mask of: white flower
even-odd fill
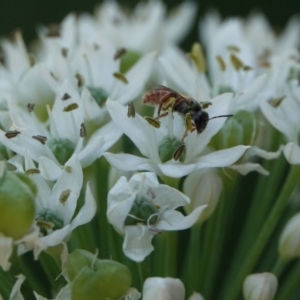
[[[39,173],[31,159],[25,156],[25,166],[24,170],[30,177],[36,185],[38,189],[38,193],[36,199],[36,209],[37,207],[36,220],[38,225],[45,229],[47,234],[35,241],[33,247],[36,258],[42,250],[62,243],[71,233],[75,228],[90,221],[96,213],[96,203],[90,189],[89,184],[87,184],[85,196],[85,202],[75,217],[74,215],[83,182],[83,176],[81,166],[77,156],[73,155],[66,163],[60,175],[52,187],[49,182],[42,177]],[[14,160],[14,164],[20,172],[23,165]],[[19,249],[21,253],[29,249],[31,245],[25,245],[23,249]]]
[[[93,30],[86,33],[90,38],[92,34],[100,39],[109,41],[118,47],[124,47],[136,51],[145,53],[154,50],[160,50],[164,44],[177,43],[183,39],[193,23],[197,9],[195,3],[188,1],[184,2],[176,8],[176,13],[171,14],[166,18],[166,9],[161,1],[149,1],[145,3],[141,3],[137,5],[131,14],[125,14],[119,5],[114,1],[105,1],[96,12],[96,19],[98,27],[94,26]]]
[[[144,282],[142,296],[143,294],[143,300],[151,300],[155,299],[164,300],[184,300],[185,296],[185,289],[183,284],[180,279],[170,278],[150,277]]]
[[[108,205],[107,214],[108,220],[120,234],[124,235],[123,250],[126,256],[137,262],[143,261],[154,249],[151,243],[152,238],[160,231],[165,231],[182,230],[190,227],[197,221],[206,205],[198,207],[194,210],[188,216],[184,216],[179,212],[175,210],[177,207],[185,205],[190,202],[189,198],[177,190],[166,185],[159,184],[155,173],[142,173],[134,175],[128,182],[125,177],[121,177],[108,194]]]
[[[269,273],[265,272],[265,273],[256,274],[252,274],[247,276],[244,282],[243,289],[243,293],[246,300],[273,300],[276,293],[278,284],[277,278],[271,273]]]
[[[26,152],[29,157],[35,161],[40,163],[40,168],[45,178],[54,179],[58,177],[60,167],[73,153],[77,154],[82,166],[85,167],[89,165],[116,142],[121,135],[121,131],[111,121],[97,130],[87,139],[88,134],[85,133],[85,107],[90,104],[90,100],[88,92],[83,92],[80,96],[75,88],[66,81],[59,89],[52,110],[48,106],[49,123],[44,124],[39,121],[33,112],[26,111],[18,107],[13,96],[9,98],[9,110],[13,123],[11,130],[16,130],[20,133],[14,137],[9,139],[4,131],[0,130],[0,142],[12,151],[24,156]],[[50,166],[58,171],[51,174],[55,177],[50,178],[45,175],[44,169]],[[74,109],[67,109],[73,105]]]
[[[141,170],[146,170],[154,172],[159,175],[163,174],[173,177],[181,177],[204,168],[225,167],[230,165],[237,161],[245,152],[250,147],[246,146],[239,146],[209,153],[207,146],[212,136],[216,134],[224,124],[226,118],[219,118],[209,122],[206,129],[200,134],[194,132],[188,134],[184,141],[186,149],[186,155],[182,162],[172,159],[163,163],[159,154],[159,147],[164,138],[175,138],[180,141],[182,139],[185,129],[182,118],[176,113],[173,114],[174,120],[171,116],[161,119],[162,123],[159,129],[154,128],[143,118],[137,114],[132,118],[127,118],[127,108],[113,101],[107,101],[107,108],[113,120],[120,128],[134,143],[140,151],[146,158],[136,156],[129,154],[119,154],[105,153],[104,155],[109,162],[116,168],[124,171]],[[206,110],[210,116],[216,116],[230,113],[229,108],[232,98],[232,94],[225,94],[212,99],[212,105]]]

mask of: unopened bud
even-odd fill
[[[288,259],[289,260],[298,257],[300,257],[300,213],[298,213],[290,219],[285,226],[279,240],[279,252],[280,256],[284,259]]]
[[[183,283],[178,279],[172,278],[168,278],[152,277],[147,279],[144,283],[143,288],[143,300],[164,299],[180,300],[184,300],[185,296],[185,289]]]
[[[244,282],[243,288],[243,292],[245,300],[273,300],[276,293],[278,284],[277,278],[271,273],[269,273],[265,272],[267,273],[253,274],[247,276]]]
[[[67,270],[72,288],[72,299],[75,300],[87,299],[94,300],[107,300],[105,299],[118,300],[128,291],[132,281],[132,277],[129,269],[124,265],[112,260],[101,260],[97,258],[92,254],[84,250],[78,249],[70,254],[67,261]]]
[[[0,211],[1,215],[0,222],[0,232],[6,236],[15,239],[19,239],[25,235],[30,229],[34,221],[35,215],[35,198],[37,190],[35,185],[27,175],[21,173],[11,172],[5,172],[0,180]]]

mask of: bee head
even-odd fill
[[[209,116],[207,112],[205,111],[199,111],[193,115],[193,120],[197,130],[198,134],[202,133],[206,127],[209,119]]]

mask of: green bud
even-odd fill
[[[141,55],[141,54],[135,51],[129,50],[127,50],[125,54],[121,57],[120,67],[120,71],[121,73],[125,73],[140,59]]]
[[[1,214],[0,223],[0,233],[2,233],[6,236],[11,237],[15,239],[19,239],[25,235],[30,229],[34,221],[35,213],[35,197],[37,193],[37,189],[34,183],[30,179],[29,177],[24,174],[15,172],[5,172],[0,181],[0,210]]]
[[[53,153],[55,157],[56,157],[60,164],[64,165],[69,159],[72,155],[74,151],[75,147],[75,144],[71,141],[68,139],[51,139],[47,144]]]
[[[105,90],[99,87],[89,87],[91,86],[87,87],[90,92],[92,96],[100,107],[102,107],[105,103],[109,95],[108,94]]]
[[[252,141],[253,136],[253,132],[255,129],[254,123],[255,121],[254,116],[251,112],[245,111],[239,111],[229,118],[228,119],[222,128],[218,133],[218,134],[214,136],[211,142],[212,146],[213,146],[217,149],[221,149],[228,148],[240,145],[250,145]]]
[[[85,299],[96,300],[105,300],[109,299],[113,300],[117,300],[126,293],[130,286],[132,281],[132,277],[129,269],[124,265],[115,261],[109,260],[102,260],[98,259],[92,254],[84,250],[77,249],[68,256],[67,267],[68,274],[72,284],[72,300],[79,300]]]
[[[141,197],[137,196],[137,198],[134,202],[128,216],[127,217],[125,221],[125,225],[135,225],[138,223],[142,223],[147,224],[148,219],[149,219],[149,223],[152,225],[156,223],[158,219],[157,210],[157,209],[153,203],[146,197]]]
[[[158,152],[159,150],[159,156],[161,160],[163,163],[168,161],[172,159],[174,153],[178,148],[180,146],[183,144],[181,140],[167,136],[163,138],[158,147],[159,147]],[[184,161],[185,157],[185,153],[186,153],[185,149],[184,149],[179,159],[180,161]]]

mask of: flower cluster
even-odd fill
[[[15,32],[11,40],[0,40],[4,60],[0,67],[0,299],[93,299],[130,300],[141,299],[184,300],[208,299],[239,300],[243,292],[245,299],[296,299],[300,297],[297,279],[300,275],[299,252],[299,226],[300,130],[300,20],[294,16],[280,35],[275,33],[263,15],[257,13],[246,19],[230,18],[224,20],[214,11],[199,20],[199,40],[185,47],[191,50],[187,53],[178,47],[194,23],[197,9],[194,2],[184,1],[170,15],[160,0],[138,4],[132,11],[125,12],[115,1],[105,1],[93,14],[70,14],[58,25],[41,26],[37,29],[38,39],[31,48],[27,48],[19,31]],[[41,275],[32,272],[37,265]]]

